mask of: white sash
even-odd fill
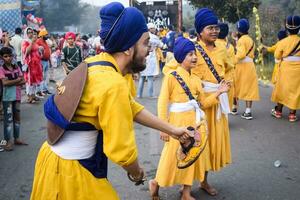
[[[248,63],[253,62],[253,59],[247,56],[245,58],[239,61],[239,63]]]
[[[169,108],[169,111],[172,112],[186,112],[191,110],[195,110],[196,114],[196,124],[198,124],[203,118],[204,120],[205,115],[204,111],[200,109],[199,105],[198,104],[195,99],[194,99],[184,103],[172,103]]]
[[[94,130],[92,131],[66,131],[62,137],[56,144],[52,145],[51,146],[51,150],[57,154],[59,156],[64,159],[69,160],[77,160],[90,158],[95,152],[96,143],[97,143],[98,130]]]
[[[284,58],[283,57],[283,61],[288,61],[295,62],[300,61],[300,56],[289,56]]]
[[[219,120],[221,117],[221,113],[223,113],[227,118],[230,111],[230,109],[228,97],[227,93],[222,93],[218,98],[220,103],[219,104],[217,112],[217,119]],[[211,83],[211,82],[202,81],[204,91],[208,93],[216,92],[218,89],[220,85],[220,84]]]
[[[274,59],[275,63],[279,63],[280,61],[281,60]]]

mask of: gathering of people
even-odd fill
[[[147,23],[141,11],[134,7],[124,7],[121,3],[111,2],[100,9],[101,24],[96,36],[68,32],[61,36],[50,35],[44,26],[39,31],[31,27],[24,29],[16,28],[14,37],[10,37],[8,31],[2,30],[0,36],[1,112],[3,116],[4,137],[1,143],[0,151],[12,151],[15,145],[28,145],[20,136],[22,98],[29,104],[44,103],[44,111],[47,122],[47,140],[42,144],[36,160],[31,196],[31,200],[54,199],[97,199],[114,200],[121,199],[107,178],[108,159],[125,170],[130,180],[137,185],[144,183],[146,176],[138,158],[138,150],[135,138],[134,122],[156,130],[164,144],[160,157],[155,176],[148,181],[149,194],[152,200],[160,200],[159,188],[180,185],[181,200],[195,200],[190,191],[194,183],[209,195],[214,196],[218,195],[218,190],[209,182],[209,174],[219,171],[232,163],[229,116],[240,114],[241,119],[256,120],[252,103],[260,101],[259,82],[254,61],[256,48],[255,41],[249,34],[250,24],[249,19],[241,18],[236,24],[236,30],[229,30],[229,24],[221,21],[211,8],[198,8],[194,18],[194,27],[187,32],[184,27],[177,33],[172,25],[168,27],[156,26],[153,22]],[[297,121],[296,110],[300,110],[300,38],[298,34],[300,29],[300,16],[292,15],[285,18],[285,29],[278,32],[278,41],[272,46],[263,45],[262,52],[274,53],[275,63],[272,79],[273,89],[270,99],[276,105],[269,113],[277,120],[283,117],[282,111],[285,106],[289,111],[288,120],[292,123]],[[146,81],[148,98],[157,100],[157,117],[137,101],[146,97],[143,92]],[[178,167],[179,148],[183,150],[184,158],[193,160],[183,168]],[[55,85],[57,81],[53,72],[61,66],[65,75],[62,83]],[[156,88],[154,82],[162,77],[161,88]],[[239,105],[245,101],[245,110],[241,112]],[[54,84],[55,92],[49,85]],[[195,154],[190,157],[189,151]],[[26,94],[22,97],[22,91]]]

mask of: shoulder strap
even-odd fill
[[[197,44],[196,47],[199,51],[201,55],[205,61],[208,66],[208,67],[218,82],[219,84],[222,80],[222,79],[219,75],[214,66],[210,58],[205,51],[201,45]]]
[[[110,63],[112,62],[104,61],[99,61],[95,62],[89,63],[88,62],[87,67],[97,66],[95,65],[105,66],[109,66],[115,69],[116,72],[117,70],[117,69],[114,64]]]
[[[247,53],[246,55],[247,57],[252,50],[254,46],[254,41],[253,41],[252,45],[248,52]]]
[[[292,56],[296,54],[300,49],[296,49],[298,48],[300,44],[300,39],[299,42],[297,44],[288,56]]]
[[[189,100],[193,100],[195,99],[192,94],[189,88],[182,78],[180,76],[176,71],[174,71],[170,73],[177,79],[177,80],[181,86],[182,88],[185,92],[189,98]]]

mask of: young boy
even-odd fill
[[[0,51],[0,55],[4,62],[2,66],[0,66],[0,78],[2,82],[3,86],[3,98],[4,122],[4,139],[7,141],[3,148],[7,151],[13,150],[13,144],[11,140],[11,135],[14,134],[14,145],[28,145],[19,139],[20,119],[20,111],[21,91],[21,87],[25,82],[23,78],[23,74],[18,66],[14,64],[12,64],[13,56],[11,48],[3,47]]]
[[[194,43],[187,39],[180,36],[175,42],[174,51],[175,60],[181,65],[175,71],[166,75],[163,81],[160,94],[158,101],[158,116],[162,119],[178,127],[185,126],[191,126],[195,127],[199,122],[196,121],[202,121],[206,124],[205,116],[199,106],[193,107],[191,105],[194,100],[198,101],[202,108],[210,107],[218,104],[218,96],[230,89],[226,82],[222,82],[216,92],[211,93],[209,96],[205,96],[203,88],[201,86],[201,80],[195,75],[191,73],[191,69],[196,67],[197,61],[196,49]],[[211,169],[209,157],[209,143],[205,148],[205,149],[196,162],[190,166],[184,169],[178,169],[176,165],[176,153],[179,146],[180,145],[178,141],[171,138],[167,134],[160,132],[161,139],[166,142],[162,151],[155,179],[149,181],[149,189],[152,199],[159,200],[159,187],[167,187],[179,184],[183,185],[181,200],[196,200],[191,195],[191,187],[194,180],[203,181],[206,171]],[[174,74],[179,76],[189,89],[189,97]],[[197,118],[197,112],[202,113]],[[199,130],[202,134],[206,134],[201,131]],[[191,99],[193,95],[193,101]]]

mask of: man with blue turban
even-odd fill
[[[124,76],[129,73],[142,71],[145,67],[145,58],[148,52],[149,35],[144,17],[138,9],[131,7],[125,8],[122,4],[114,2],[103,7],[100,12],[101,24],[100,36],[104,43],[105,51],[96,56],[87,59],[71,72],[57,89],[57,94],[49,98],[44,106],[44,113],[48,120],[47,124],[48,140],[42,146],[36,162],[34,179],[31,196],[31,200],[53,199],[76,200],[92,199],[105,200],[119,200],[118,195],[107,179],[108,159],[121,166],[126,170],[130,179],[138,185],[144,182],[144,170],[140,167],[137,157],[138,156],[133,126],[133,121],[159,130],[167,133],[173,137],[184,141],[192,134],[185,128],[177,128],[161,120],[149,112],[132,97],[126,80]]]
[[[198,58],[197,68],[192,69],[192,73],[198,76],[202,81],[205,96],[209,97],[212,93],[217,91],[220,86],[224,81],[226,69],[229,69],[233,67],[228,57],[226,49],[215,44],[216,41],[220,32],[220,28],[218,24],[218,18],[212,10],[207,8],[203,8],[198,10],[195,16],[195,28],[197,32],[199,40],[196,46]],[[209,135],[208,136],[208,142],[210,150],[210,155],[204,158],[202,164],[200,173],[203,173],[204,178],[200,187],[210,195],[217,196],[217,190],[209,184],[207,179],[208,175],[208,171],[218,171],[222,168],[231,163],[231,156],[230,137],[228,121],[228,114],[230,110],[227,93],[224,93],[218,96],[219,103],[209,108],[203,108],[206,115],[208,126]],[[221,146],[225,148],[220,148]]]
[[[235,62],[236,66],[235,67],[235,99],[232,111],[232,114],[237,114],[238,112],[237,107],[238,109],[238,100],[244,100],[246,103],[246,111],[240,116],[244,119],[249,120],[253,119],[251,110],[253,101],[259,101],[260,97],[259,95],[258,80],[255,66],[253,61],[254,57],[255,49],[255,43],[252,38],[248,35],[249,25],[249,20],[242,18],[237,23],[238,39],[236,47]]]
[[[277,76],[277,80],[273,91],[271,100],[277,104],[271,112],[275,118],[282,118],[282,112],[283,106],[289,107],[290,112],[288,117],[290,122],[294,122],[297,121],[296,110],[300,109],[300,92],[299,88],[300,82],[300,38],[298,34],[300,29],[300,16],[295,15],[287,16],[285,23],[285,27],[289,35],[285,38],[279,41],[276,48],[274,55],[275,59],[280,60],[280,68],[279,72]]]

